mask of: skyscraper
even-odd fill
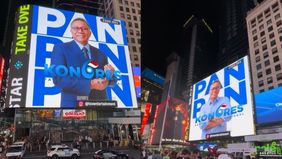
[[[98,0],[84,0],[80,1],[74,0],[55,0],[57,1],[52,1],[53,3],[53,7],[61,9],[70,10],[76,12],[86,13],[90,14],[97,15],[97,14],[100,10],[103,3]]]
[[[204,78],[212,73],[216,71],[216,66],[217,64],[215,55],[217,51],[217,37],[213,30],[208,23],[204,18],[196,17],[193,14],[185,23],[183,26],[186,32],[188,47],[190,49],[185,57],[181,58],[181,70],[182,68],[181,76],[179,77],[181,81],[185,82],[185,88],[180,91],[186,92],[183,94],[186,101],[191,95],[191,89],[194,83]]]
[[[103,2],[102,9],[100,9],[99,15],[102,16],[120,19],[124,20],[126,24],[126,29],[128,41],[128,45],[131,58],[131,62],[133,66],[141,66],[141,0],[109,0],[105,1],[100,1]]]
[[[248,46],[247,31],[245,19],[248,10],[249,10],[253,7],[255,2],[250,0],[221,0],[219,5],[220,9],[219,14],[220,12],[219,26],[218,31],[219,29],[219,51],[217,56],[218,60],[218,68],[222,68],[227,65],[228,65],[242,57],[248,54]]]
[[[281,16],[282,8],[281,1],[277,0],[266,0],[249,12],[246,19],[247,20],[248,36],[249,39],[250,57],[254,89],[254,93],[263,92],[275,88],[282,85],[282,71],[281,67],[282,59],[282,51],[281,47],[282,41],[282,20]]]

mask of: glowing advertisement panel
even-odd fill
[[[282,121],[282,87],[278,87],[278,88],[273,89],[265,92],[256,94],[255,97],[256,109],[256,113],[257,123],[260,124],[264,124],[278,122]]]
[[[152,134],[152,139],[150,143],[153,144],[159,144],[161,140],[162,144],[182,143],[184,144],[187,143],[186,135],[189,127],[188,107],[188,103],[185,102],[179,99],[171,97],[157,106],[155,120],[153,125]]]
[[[87,101],[90,106],[116,105],[119,108],[137,108],[137,102],[132,70],[131,65],[124,21],[110,18],[105,18],[87,14],[30,5],[22,5],[19,9],[17,17],[16,32],[14,38],[14,42],[11,58],[7,98],[6,107],[14,108],[18,107],[35,108],[76,108],[81,101]]]
[[[0,90],[2,89],[2,84],[4,73],[4,65],[5,61],[3,57],[1,55],[0,58]],[[1,96],[2,91],[0,91],[0,94]]]
[[[191,115],[189,137],[189,141],[200,140],[204,140],[212,138],[233,137],[238,136],[253,135],[255,131],[253,116],[253,102],[250,85],[250,76],[248,59],[247,56],[235,62],[193,85],[193,94],[191,111]]]

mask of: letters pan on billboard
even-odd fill
[[[125,25],[124,21],[110,18],[105,18],[92,15],[32,5],[22,5],[19,9],[13,48],[11,58],[7,98],[6,107],[49,108],[76,108],[79,101],[98,102],[112,102],[120,108],[132,108],[137,107],[137,103],[133,77],[126,35]]]
[[[199,140],[205,140],[211,138],[229,136],[233,137],[238,136],[253,135],[255,131],[253,117],[253,104],[250,85],[250,76],[248,60],[247,56],[226,67],[204,79],[196,83],[193,87],[193,94],[191,112],[189,139],[190,141]]]

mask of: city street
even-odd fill
[[[124,149],[120,149],[117,151],[120,151],[124,153],[128,154],[130,159],[137,159],[141,158],[140,155],[140,151],[137,149],[130,148],[128,149],[122,148]],[[25,155],[24,159],[39,159],[46,158],[46,153],[45,151],[43,152],[35,152],[31,153],[29,152]],[[81,154],[80,159],[88,159],[93,158],[94,152],[100,149],[93,149],[90,151],[86,151],[88,152],[82,151]]]

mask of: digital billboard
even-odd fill
[[[2,89],[2,84],[4,73],[4,65],[5,61],[3,57],[0,55],[0,90]],[[0,91],[0,94],[1,96],[2,91]]]
[[[188,129],[189,125],[188,108],[188,103],[176,98],[168,98],[166,101],[157,106],[155,120],[153,124],[151,140],[150,143],[153,144],[159,144],[161,140],[162,144],[182,143],[186,143],[187,140],[185,139]]]
[[[141,97],[141,68],[139,67],[133,67],[134,82],[136,91],[136,95],[138,99],[139,98]]]
[[[220,137],[221,138],[225,136],[230,137],[250,135],[254,135],[255,131],[253,116],[253,102],[251,89],[249,65],[247,56],[246,56],[202,80],[193,85],[193,93],[191,110],[189,138],[190,141],[199,140],[203,140]]]
[[[92,102],[91,106],[96,105],[115,105],[119,108],[137,108],[137,102],[131,65],[124,21],[110,18],[105,18],[87,14],[32,5],[21,5],[17,13],[16,25],[11,58],[8,87],[6,107],[15,108],[19,107],[34,108],[76,108],[79,102],[83,101]]]
[[[281,117],[282,111],[282,87],[278,87],[278,88],[273,89],[265,92],[259,93],[255,95],[256,115],[256,120],[258,124],[264,124],[278,122],[282,121],[282,115]]]

